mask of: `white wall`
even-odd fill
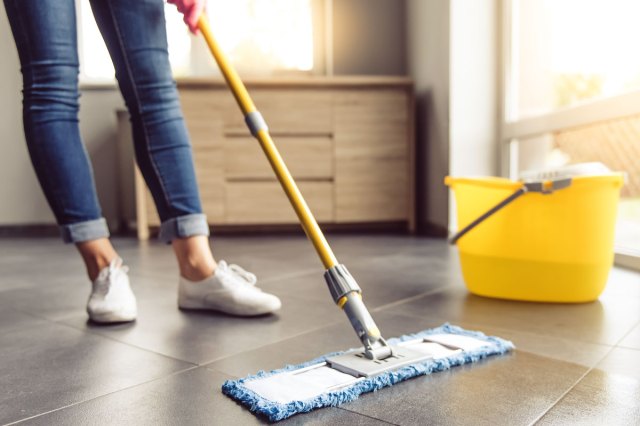
[[[417,126],[418,168],[417,185],[420,199],[418,215],[423,232],[442,235],[455,219],[455,207],[443,182],[445,175],[498,175],[499,158],[497,129],[498,117],[498,0],[408,0],[407,11],[409,73],[415,80],[417,107],[416,122]]]
[[[406,31],[404,27],[406,20],[406,0],[333,0],[333,70],[336,75],[403,75],[407,74]]]
[[[499,68],[498,64],[499,52],[499,27],[498,0],[451,0],[451,36],[450,63],[451,71],[450,94],[450,175],[455,176],[499,176],[499,139],[497,131],[499,120]],[[451,196],[450,213],[450,228],[455,229],[455,203]]]
[[[450,174],[455,175],[498,175],[499,158],[497,129],[498,119],[498,37],[497,0],[451,0],[451,52],[450,63],[451,71],[450,94],[450,113],[451,117],[450,130],[451,145],[450,150]]]
[[[416,132],[417,157],[418,225],[421,232],[432,234],[442,234],[446,231],[448,223],[448,192],[442,181],[449,172],[449,130],[450,112],[449,108],[450,76],[449,51],[450,41],[450,0],[408,0],[407,6],[408,58],[409,74],[414,78],[416,95]]]

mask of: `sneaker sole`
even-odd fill
[[[188,302],[183,300],[179,300],[178,305],[179,309],[184,310],[196,310],[213,311],[235,316],[244,317],[249,317],[260,316],[274,313],[275,312],[280,309],[280,307],[273,309],[266,309],[258,310],[250,312],[234,312],[230,310],[227,310],[206,305],[200,302]]]
[[[89,317],[93,322],[105,324],[110,323],[119,323],[132,322],[136,320],[137,315],[135,314],[108,313],[103,314],[89,314]]]

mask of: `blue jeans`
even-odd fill
[[[3,0],[19,54],[23,79],[23,124],[30,157],[40,184],[59,225],[65,241],[74,243],[108,237],[109,233],[97,198],[92,168],[80,136],[78,121],[79,99],[78,82],[79,64],[77,46],[75,0]],[[136,160],[154,199],[161,222],[160,238],[165,241],[195,235],[208,235],[209,229],[201,207],[193,165],[192,152],[168,58],[163,0],[90,0],[91,7],[114,64],[118,83],[131,117]]]

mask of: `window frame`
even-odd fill
[[[501,26],[499,39],[500,65],[500,93],[499,124],[498,129],[500,152],[500,172],[503,177],[517,178],[517,169],[518,147],[515,140],[595,123],[640,114],[640,90],[633,91],[618,95],[599,98],[573,106],[525,118],[515,118],[517,100],[516,93],[517,77],[515,71],[517,52],[518,47],[513,44],[513,37],[516,27],[517,0],[501,0],[499,9]],[[630,251],[615,247],[615,264],[640,271],[640,252]]]

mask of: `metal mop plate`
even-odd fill
[[[427,354],[413,350],[407,347],[399,346],[392,346],[393,350],[393,355],[384,359],[378,360],[371,360],[366,358],[363,351],[356,351],[328,358],[326,362],[332,368],[347,374],[357,377],[370,377],[388,371],[397,369],[407,365],[424,361],[434,357],[430,354]]]

